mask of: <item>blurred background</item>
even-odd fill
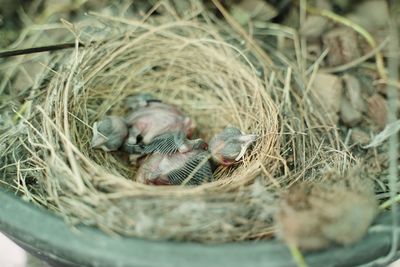
[[[5,267],[50,267],[49,265],[32,256],[19,247],[5,236],[0,233],[0,266]]]

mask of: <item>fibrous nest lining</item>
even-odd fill
[[[7,183],[17,188],[26,199],[48,208],[63,216],[71,223],[83,223],[97,226],[104,230],[126,235],[158,239],[192,240],[202,242],[222,242],[264,238],[272,233],[271,227],[277,193],[299,180],[321,179],[321,170],[328,166],[343,171],[352,160],[343,149],[337,133],[318,111],[318,102],[303,84],[307,84],[299,66],[288,69],[278,63],[287,61],[280,54],[276,59],[278,65],[266,64],[258,49],[242,47],[241,38],[222,23],[204,15],[199,18],[181,19],[160,16],[142,21],[96,16],[92,21],[103,22],[98,26],[82,27],[74,33],[87,43],[94,41],[91,46],[57,54],[48,58],[48,65],[33,87],[21,92],[25,100],[15,104],[16,112],[6,125],[7,131],[0,137],[5,145],[1,158],[5,166],[2,170]],[[166,102],[178,106],[197,123],[197,136],[209,141],[212,135],[229,125],[235,126],[246,132],[259,134],[259,139],[240,164],[231,168],[220,168],[215,173],[216,181],[196,187],[181,186],[161,187],[148,186],[135,182],[135,171],[123,154],[104,152],[90,148],[91,124],[106,115],[123,115],[126,111],[124,101],[126,97],[148,91]]]

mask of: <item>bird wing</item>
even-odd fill
[[[183,133],[177,132],[179,133],[168,133],[160,135],[154,138],[152,142],[149,144],[144,146],[143,151],[144,154],[158,153],[163,154],[169,155],[178,152],[179,148],[183,145],[184,141],[184,137],[185,138]]]
[[[212,180],[213,176],[210,164],[208,160],[210,155],[206,152],[204,152],[191,157],[188,159],[184,166],[178,169],[172,171],[167,175],[172,185],[177,185],[182,184],[185,180],[189,179],[186,184],[189,185],[198,185],[204,182],[204,181],[208,181]]]
[[[184,139],[185,137],[183,133],[178,132],[174,133],[168,133],[160,135],[154,138],[152,142],[146,145],[142,144],[130,144],[126,142],[123,145],[122,150],[130,154],[140,154],[145,155],[149,154],[158,153],[166,155],[170,155],[176,153],[179,149],[184,143]]]

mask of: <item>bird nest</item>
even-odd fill
[[[343,170],[351,160],[345,152],[341,151],[336,130],[326,126],[322,112],[317,112],[318,103],[309,95],[299,97],[303,82],[296,78],[292,83],[284,65],[267,62],[268,57],[254,42],[244,48],[242,37],[219,21],[204,17],[181,20],[162,16],[151,17],[144,21],[129,20],[96,15],[89,27],[70,29],[86,46],[67,51],[51,55],[43,74],[33,87],[21,93],[26,99],[16,104],[16,112],[11,118],[13,126],[1,136],[5,146],[2,159],[7,167],[2,170],[7,183],[15,187],[25,199],[47,208],[61,215],[71,224],[83,223],[96,226],[108,232],[154,239],[189,240],[203,242],[223,242],[265,238],[271,236],[273,216],[276,209],[276,197],[282,190],[299,180],[305,179],[312,180],[321,177],[320,170],[328,166]],[[258,134],[258,139],[240,163],[230,167],[219,167],[214,173],[214,181],[197,186],[153,186],[135,182],[136,168],[131,165],[123,152],[107,152],[91,149],[92,124],[107,115],[125,116],[125,98],[146,92],[152,94],[163,101],[175,105],[196,122],[197,129],[194,135],[207,141],[226,126],[235,126],[247,133]],[[294,77],[300,77],[299,69],[290,69]]]

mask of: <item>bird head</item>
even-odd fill
[[[161,101],[154,97],[152,94],[148,93],[144,93],[137,95],[128,97],[126,101],[126,107],[131,109],[135,110],[139,108],[147,106],[149,102],[161,102]]]
[[[196,128],[196,124],[195,121],[188,117],[184,117],[183,122],[183,131],[185,132],[187,137],[191,138]]]
[[[245,134],[237,128],[233,127],[226,127],[223,131],[212,138],[210,142],[210,150],[213,160],[218,163],[222,165],[227,166],[231,165],[240,160],[244,155],[248,148],[256,139],[258,135],[252,134]]]
[[[193,143],[193,150],[199,149],[200,150],[206,150],[208,149],[208,145],[203,139],[199,138],[200,139],[196,139],[192,141]]]
[[[115,116],[108,116],[103,119],[93,124],[93,136],[91,142],[91,148],[97,148],[102,149],[105,151],[114,151],[118,149],[122,144],[124,140],[128,134],[128,128],[123,118]]]

